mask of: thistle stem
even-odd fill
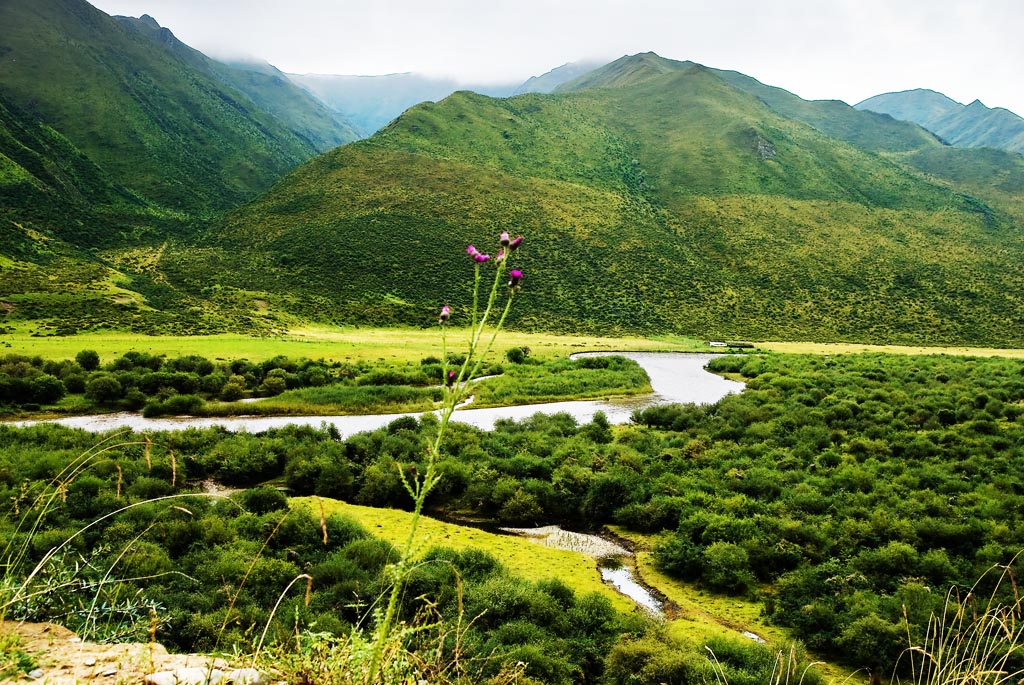
[[[488,320],[496,303],[499,289],[507,268],[507,260],[500,260],[497,265],[484,312],[479,312],[481,276],[480,263],[475,264],[470,336],[468,352],[453,383],[448,385],[448,360],[445,322],[441,321],[442,333],[442,369],[444,388],[444,400],[440,413],[440,421],[436,435],[428,448],[426,470],[421,479],[406,480],[405,474],[400,472],[403,482],[414,501],[414,507],[410,520],[408,535],[401,549],[398,561],[390,567],[393,575],[391,592],[383,618],[379,625],[366,680],[367,685],[377,682],[381,674],[383,653],[392,632],[404,583],[405,569],[413,557],[419,521],[428,495],[440,479],[437,470],[441,447],[451,417],[459,403],[466,395],[466,383],[476,375],[491,349],[511,307],[514,293],[511,289],[499,319],[482,353],[478,353]]]

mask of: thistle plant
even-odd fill
[[[395,630],[395,622],[403,587],[417,551],[417,528],[426,500],[441,478],[438,467],[442,447],[450,420],[455,410],[468,394],[468,382],[477,375],[504,324],[524,278],[521,270],[510,268],[513,256],[523,241],[523,236],[511,238],[506,231],[499,236],[499,249],[493,258],[471,244],[465,249],[475,268],[467,352],[461,364],[453,365],[449,359],[447,333],[454,313],[447,303],[440,309],[439,324],[441,331],[444,387],[437,431],[427,447],[425,470],[420,474],[413,472],[411,479],[402,468],[399,472],[404,486],[415,503],[408,533],[397,560],[386,569],[391,585],[387,606],[377,628],[367,676],[368,684],[380,680],[383,656]],[[485,282],[485,269],[489,270],[494,267],[489,290],[481,300],[481,287]]]

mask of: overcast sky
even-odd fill
[[[1024,3],[1015,0],[344,0],[89,0],[106,13],[135,16],[148,13],[186,43],[214,57],[251,57],[264,59],[285,72],[374,75],[409,71],[456,78],[464,83],[519,82],[567,62],[618,57],[650,50],[676,60],[691,60],[716,68],[737,70],[770,85],[782,87],[806,99],[840,99],[852,105],[872,95],[915,88],[931,88],[965,104],[977,98],[990,107],[1006,107],[1024,116]]]

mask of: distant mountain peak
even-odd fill
[[[150,15],[146,14],[142,14],[139,18],[140,22],[154,29],[160,29],[161,27],[159,23]]]
[[[667,59],[653,52],[646,52],[632,55],[625,55],[612,62],[559,86],[555,92],[570,92],[593,88],[617,88],[631,85],[675,71],[679,71],[696,66],[693,62]]]
[[[912,90],[878,95],[858,103],[855,108],[889,115],[895,119],[913,122],[930,131],[948,144],[958,147],[988,147],[1024,153],[1024,119],[1011,111],[1001,108],[989,108],[977,98],[966,106],[940,93],[924,89]]]
[[[539,76],[532,76],[517,89],[514,94],[535,93],[550,93],[561,84],[579,77],[601,66],[599,62],[570,62],[550,70]]]

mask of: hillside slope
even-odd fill
[[[84,246],[101,246],[116,242],[123,234],[118,231],[118,215],[134,224],[149,207],[145,201],[112,181],[107,175],[61,134],[8,103],[0,95],[0,215],[9,222],[19,222],[53,238],[65,240]],[[122,222],[121,231],[129,229]],[[5,242],[4,249],[12,245]]]
[[[97,324],[122,322],[138,311],[143,296],[126,288],[129,279],[98,255],[101,249],[136,239],[146,233],[167,235],[183,223],[114,182],[61,134],[0,98],[0,316],[4,319],[50,319],[49,331],[71,332]],[[54,313],[68,318],[60,321],[51,320]]]
[[[177,209],[204,211],[231,208],[267,187],[300,162],[314,156],[316,148],[256,106],[248,97],[193,67],[167,50],[155,50],[152,40],[80,0],[34,0],[30,2],[0,1],[0,92],[12,104],[41,119],[65,136],[114,180],[152,200]]]
[[[124,26],[140,34],[184,63],[248,97],[261,110],[274,116],[277,121],[300,139],[307,142],[318,153],[357,139],[359,135],[345,119],[289,80],[285,74],[269,64],[256,62],[227,64],[212,59],[178,40],[168,28],[162,27],[148,14],[137,19],[119,16],[114,18]]]
[[[220,274],[224,287],[286,296],[290,309],[324,321],[429,324],[440,304],[467,305],[465,243],[482,244],[502,229],[527,235],[521,258],[528,277],[513,323],[523,327],[597,332],[686,333],[704,336],[886,342],[1022,344],[1019,262],[1024,255],[1020,223],[1010,203],[985,202],[963,193],[952,179],[927,175],[909,165],[906,157],[943,146],[918,128],[901,125],[873,133],[871,124],[892,120],[831,103],[795,102],[807,117],[834,123],[839,108],[850,138],[876,142],[861,148],[790,116],[713,70],[687,63],[664,64],[658,56],[640,55],[615,62],[605,75],[593,72],[549,95],[528,94],[501,101],[466,92],[414,107],[369,140],[337,149],[299,168],[263,197],[212,226],[199,250],[166,256],[162,264],[186,289],[201,287],[193,267]],[[901,135],[884,155],[874,151],[893,130]]]

